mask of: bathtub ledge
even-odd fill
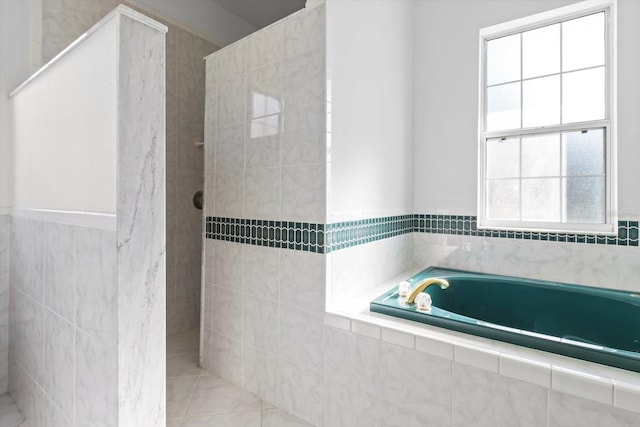
[[[630,411],[640,413],[640,374],[633,372],[532,349],[404,320],[369,312],[352,313],[328,310],[325,314],[325,325],[401,346],[512,378]]]

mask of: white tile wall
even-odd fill
[[[630,282],[638,272],[629,252],[623,250],[603,251],[578,245],[545,247],[532,242],[437,235],[411,234],[322,255],[214,241],[205,242],[205,292],[214,293],[204,300],[205,323],[202,358],[205,366],[316,425],[332,426],[511,425],[561,425],[552,398],[559,392],[551,391],[551,366],[472,347],[403,332],[384,322],[374,323],[325,312],[325,294],[331,293],[330,305],[354,310],[352,297],[408,269],[432,264],[552,279],[562,276],[561,265],[568,263],[575,274],[591,275],[587,281],[599,282],[606,271],[598,266],[579,274],[587,263],[572,258],[623,264],[622,278]],[[309,11],[304,11],[228,47],[208,58],[207,92],[206,187],[212,204],[207,204],[205,215],[326,222],[326,148],[324,52],[323,6]],[[255,141],[250,138],[250,88],[269,89],[284,99],[284,127],[278,136]],[[603,419],[628,420],[624,410],[571,397],[561,403],[594,411]],[[620,386],[617,401],[622,409],[632,405],[639,393]],[[340,213],[360,217],[362,213]]]
[[[42,222],[14,217],[11,242],[15,261],[12,265],[11,307],[10,350],[12,361],[10,391],[27,418],[37,425],[42,421],[46,426],[83,425],[99,422],[105,425],[117,425],[116,313],[114,297],[104,296],[116,292],[115,271],[115,232],[76,226]],[[16,285],[22,284],[26,266],[41,262],[50,274],[39,278],[44,283],[45,299],[38,301]],[[32,254],[22,252],[18,241],[30,241],[35,243]],[[54,296],[48,293],[50,287],[60,288],[60,294]],[[30,259],[39,253],[40,260]]]

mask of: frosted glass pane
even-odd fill
[[[519,82],[487,88],[487,121],[486,126],[488,131],[511,129],[520,128],[520,83]]]
[[[563,179],[563,191],[564,195],[563,208],[564,215],[563,221],[568,222],[605,223],[605,182],[604,177],[580,177],[578,178],[567,178]]]
[[[542,178],[540,179],[523,179],[522,184],[522,220],[537,221],[560,221],[560,178]]]
[[[560,176],[560,134],[545,134],[547,135],[522,136],[522,177],[529,177]]]
[[[605,64],[605,16],[604,12],[594,14],[562,23],[562,65],[563,71],[568,71],[601,65]]]
[[[487,219],[504,219],[519,220],[520,201],[519,190],[519,179],[511,180],[489,180],[487,183]]]
[[[522,33],[523,65],[523,78],[529,78],[552,74],[560,72],[560,24],[555,24]]]
[[[563,134],[562,146],[563,168],[563,175],[571,176],[582,175],[604,175],[605,167],[605,152],[604,129],[595,129],[584,132],[579,131],[575,132],[567,132]]]
[[[605,119],[605,71],[603,66],[598,68],[563,74],[563,83],[562,94],[563,98],[562,113],[563,123],[568,123],[592,120]]]
[[[523,127],[534,127],[552,125],[560,123],[560,75],[553,76],[524,81],[523,84]]]
[[[487,178],[498,178],[519,177],[519,159],[520,155],[519,138],[510,138],[503,140],[501,138],[487,139],[486,163],[487,161]]]
[[[487,72],[486,85],[493,85],[518,80],[520,80],[520,34],[513,35],[492,40],[487,42],[487,58],[486,62]]]

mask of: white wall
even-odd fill
[[[230,12],[212,0],[135,0],[131,3],[139,4],[165,16],[179,21],[185,24],[191,29],[218,45],[223,46],[231,43],[256,31],[256,27],[243,19]]]
[[[414,207],[416,213],[437,213],[467,215],[476,215],[477,161],[478,43],[478,33],[481,28],[574,3],[570,0],[537,1],[533,0],[510,1],[492,0],[481,1],[471,0],[453,0],[416,1],[414,17],[415,36],[414,49],[414,139],[415,143],[414,170]]]
[[[332,119],[331,123],[329,221],[335,221],[345,217],[352,219],[410,212],[412,201],[412,131],[412,63],[413,1],[370,1],[336,0],[327,2],[327,61]]]
[[[15,168],[14,182],[15,186],[14,207],[24,209],[39,209],[115,213],[116,196],[116,183],[113,178],[116,174],[116,52],[116,26],[108,26],[77,47],[74,54],[63,57],[52,67],[46,70],[46,79],[38,76],[13,97]],[[91,52],[104,52],[100,55],[92,55]]]
[[[30,2],[19,0],[2,0],[0,4],[0,209],[10,207],[12,203],[12,171],[13,155],[11,141],[11,121],[8,94],[30,75],[31,13]]]

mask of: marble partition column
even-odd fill
[[[165,254],[165,35],[166,27],[146,24],[123,14],[120,23],[120,45],[118,97],[118,137],[117,252],[118,326],[118,386],[119,426],[164,426],[166,422],[165,399],[165,364],[166,360],[165,331],[166,314],[165,309]]]
[[[16,205],[12,213],[10,285],[9,392],[32,426],[78,427],[83,426],[165,426],[165,110],[165,26],[121,5],[12,93],[16,152]]]

